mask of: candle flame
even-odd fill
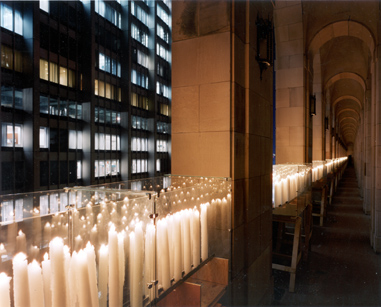
[[[5,250],[4,245],[2,242],[0,245],[0,250]]]
[[[45,262],[46,261],[49,259],[49,256],[47,252],[46,252],[43,257]]]
[[[101,244],[101,246],[99,250],[100,254],[103,254],[108,253],[108,245]]]
[[[19,229],[18,235],[21,236],[24,234],[21,229],[20,231]]]

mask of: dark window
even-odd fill
[[[58,185],[58,161],[50,161],[50,184],[53,185]]]
[[[67,152],[68,150],[68,130],[61,129],[59,134],[60,152]]]
[[[22,189],[24,186],[25,177],[24,168],[24,162],[22,161],[18,161],[20,162],[15,162],[15,188],[18,189]]]
[[[43,23],[40,23],[40,47],[44,49],[49,50],[49,27]]]
[[[69,161],[69,183],[73,183],[76,182],[77,174],[77,161]]]
[[[68,168],[67,161],[60,161],[60,184],[67,184],[68,174]]]
[[[9,190],[13,190],[14,173],[13,164],[14,163],[8,162],[2,162],[2,190],[5,191]]]
[[[67,58],[68,56],[68,40],[66,35],[62,33],[60,33],[60,55]]]
[[[1,105],[5,107],[13,107],[13,88],[11,87],[5,86],[1,86]]]
[[[47,161],[41,161],[40,164],[40,186],[48,186],[49,180],[49,162]]]
[[[60,39],[58,31],[57,31],[52,28],[50,28],[50,51],[55,52],[53,53],[58,53],[59,47],[59,39]],[[51,4],[55,2],[56,1],[50,1]]]
[[[58,133],[57,129],[53,128],[50,128],[50,134],[49,132],[50,140],[50,151],[53,152],[58,152],[58,146],[59,142],[58,137]]]

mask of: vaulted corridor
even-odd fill
[[[308,306],[320,306],[324,305],[337,306],[379,306],[381,302],[381,258],[372,249],[369,243],[370,216],[363,214],[363,206],[353,165],[349,165],[345,171],[333,199],[332,205],[328,207],[328,213],[324,227],[314,226],[311,250],[308,261],[301,263],[297,270],[295,294],[288,291],[289,274],[279,271],[274,271],[274,278],[275,288],[273,305],[287,306],[291,305]]]

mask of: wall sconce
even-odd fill
[[[325,130],[328,130],[329,125],[329,121],[328,117],[325,117],[325,123],[324,121],[325,126]]]
[[[269,20],[265,20],[257,16],[256,24],[257,28],[257,54],[256,59],[259,64],[260,70],[260,80],[262,80],[262,72],[269,67],[273,65],[273,31],[272,22]]]
[[[310,95],[310,115],[312,116],[316,115],[316,95]]]

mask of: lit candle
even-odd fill
[[[118,249],[118,240],[114,225],[112,225],[108,233],[109,262],[109,306],[119,306],[123,305],[119,302],[119,272]]]
[[[130,268],[132,268],[131,274],[130,291],[130,307],[141,307],[143,303],[142,299],[143,295],[143,290],[142,286],[143,276],[143,240],[144,240],[142,226],[140,222],[135,225],[135,232],[130,232]]]
[[[200,228],[199,211],[195,208],[192,213],[193,213],[192,223],[192,227],[191,231],[192,235],[192,262],[195,268],[196,267],[200,264]]]
[[[191,256],[192,258],[191,249],[190,226],[190,214],[189,210],[182,210],[182,221],[181,225],[182,225],[181,231],[182,235],[182,241],[184,245],[183,252],[184,250],[184,270],[185,274],[189,273],[191,269]]]
[[[45,306],[47,307],[51,307],[52,305],[52,299],[51,286],[50,288],[51,282],[51,268],[50,261],[48,258],[48,253],[44,253],[44,259],[42,262],[42,271],[44,290],[44,296]]]
[[[16,239],[16,250],[19,252],[27,253],[26,237],[22,230],[19,230],[18,235]]]
[[[107,296],[108,274],[108,262],[109,254],[108,247],[103,244],[102,244],[99,251],[99,263],[98,276],[99,280],[98,280],[100,296],[99,299],[99,306],[102,307],[107,307]]]
[[[123,303],[123,289],[125,277],[125,263],[124,244],[124,236],[125,238],[124,231],[122,232],[117,234],[118,240],[118,254],[119,274],[119,302]]]
[[[29,282],[30,300],[30,306],[33,307],[39,307],[44,306],[44,302],[43,281],[40,266],[36,260],[33,260],[28,266],[28,278]]]
[[[66,283],[65,278],[64,257],[64,246],[62,238],[56,237],[50,242],[49,246],[51,262],[51,278],[52,300],[52,307],[66,306]]]
[[[204,262],[208,257],[208,233],[207,214],[207,209],[209,204],[207,203],[205,204],[201,204],[201,257]]]
[[[86,246],[85,251],[87,255],[87,259],[88,275],[90,289],[91,299],[91,304],[93,307],[97,307],[99,306],[98,295],[97,280],[96,273],[96,264],[94,246],[89,243],[91,242],[88,242]]]
[[[10,283],[11,277],[9,277],[4,273],[0,273],[0,306],[3,307],[11,307],[10,292]]]
[[[29,257],[28,255],[29,260],[34,259],[39,260],[40,258],[40,251],[38,247],[36,246],[31,246],[30,248]]]
[[[29,282],[28,281],[28,266],[25,253],[17,253],[13,258],[13,265],[14,297],[15,307],[26,307],[30,306]]]
[[[75,239],[74,250],[78,252],[82,247],[83,241],[81,237],[81,235],[79,235],[75,237]]]
[[[167,228],[167,223],[165,219],[161,219],[163,220],[158,221],[158,255],[160,255],[159,259],[160,263],[161,279],[161,283],[164,290],[168,289],[170,286],[170,278],[169,255],[168,237]]]
[[[49,222],[47,222],[44,227],[44,242],[45,244],[49,244],[49,243],[51,239],[51,226]]]
[[[145,241],[145,283],[147,284],[152,283],[155,277],[155,270],[154,272],[155,266],[155,226],[152,224],[147,224],[146,228]],[[146,295],[150,297],[150,302],[154,297],[154,288],[153,286],[150,290],[148,287],[145,287],[146,291]]]
[[[5,248],[3,243],[1,243],[0,246],[0,265],[3,259],[4,258],[5,258],[7,254],[7,250]]]
[[[77,271],[76,271],[78,280],[79,292],[78,290],[79,303],[79,307],[85,307],[92,306],[92,299],[89,281],[89,275],[87,261],[88,261],[86,252],[83,249],[79,250],[76,256],[75,256],[74,252],[72,257],[76,257]]]
[[[174,215],[174,231],[173,229],[174,240],[173,244],[174,250],[174,277],[176,281],[179,281],[182,277],[182,270],[181,249],[181,215],[179,212]]]

